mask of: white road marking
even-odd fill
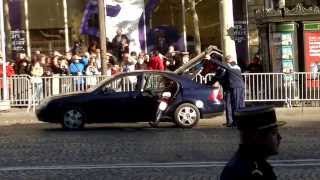
[[[21,171],[44,170],[79,170],[102,169],[121,169],[144,168],[188,168],[211,167],[224,167],[227,162],[221,161],[212,161],[210,162],[179,162],[157,163],[135,163],[113,164],[94,164],[88,165],[84,164],[66,165],[59,165],[37,166],[18,166],[4,167],[0,167],[0,172],[7,171]],[[298,159],[296,160],[270,160],[269,162],[275,167],[297,167],[320,166],[320,159]]]

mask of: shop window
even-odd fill
[[[314,6],[318,6],[320,5],[320,1],[318,0],[286,0],[285,2],[285,6],[290,9],[294,8],[299,3],[303,4],[303,6],[307,8],[310,7]],[[276,1],[278,0],[273,0]]]
[[[304,6],[306,7],[319,6],[320,2],[319,0],[304,0]]]

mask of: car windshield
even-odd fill
[[[120,75],[118,74],[116,75],[114,75],[105,79],[106,80],[103,80],[97,84],[97,85],[92,87],[88,89],[87,88],[87,92],[92,92],[98,89],[105,84],[110,81],[112,81]]]
[[[102,90],[108,92],[125,92],[136,91],[138,90],[137,81],[137,76],[135,75],[132,75],[128,76],[124,76],[117,78],[116,78],[111,81],[106,82],[103,86],[102,84]]]

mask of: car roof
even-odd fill
[[[137,75],[140,74],[156,74],[163,75],[170,78],[170,79],[174,80],[178,82],[184,87],[192,87],[201,86],[205,86],[205,85],[198,83],[185,76],[176,74],[175,72],[167,71],[149,70],[137,70],[135,71],[124,73],[119,74],[113,77],[112,79],[123,76]]]

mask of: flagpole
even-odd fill
[[[106,40],[106,14],[107,16],[106,9],[106,0],[98,0],[99,16],[99,22],[100,38],[101,54],[102,72],[103,75],[107,74],[107,62],[105,62],[105,54],[107,53]]]
[[[144,24],[144,32],[145,46],[145,50],[144,50],[146,54],[148,53],[147,42],[147,34],[146,30],[147,32],[146,24],[146,20],[145,11],[143,12]]]
[[[63,2],[64,22],[65,39],[65,52],[68,52],[70,47],[69,42],[69,36],[68,21],[68,17],[67,6],[67,2],[66,0],[62,0]]]
[[[30,57],[31,57],[31,50],[30,39],[29,24],[29,19],[28,4],[28,0],[24,0],[25,17],[25,25],[26,33],[27,49],[27,56]]]
[[[183,34],[183,38],[184,48],[184,52],[187,52],[187,44],[186,29],[186,21],[185,16],[186,12],[185,7],[185,0],[181,0],[182,10],[182,18]]]

